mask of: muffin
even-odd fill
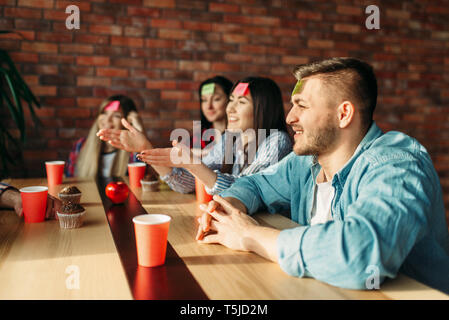
[[[58,195],[60,199],[63,203],[71,203],[80,204],[81,192],[76,186],[69,186],[64,188],[60,191]]]
[[[83,217],[85,213],[85,209],[80,204],[69,202],[65,202],[67,203],[63,203],[60,209],[57,213],[58,219],[60,223],[60,228],[65,229],[78,228],[82,226],[83,222]]]
[[[142,186],[142,190],[145,191],[151,191],[149,192],[159,191],[159,175],[153,170],[155,169],[149,169],[149,173],[145,175],[145,177],[140,181]]]

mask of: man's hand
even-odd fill
[[[107,142],[114,147],[120,149],[124,150],[128,152],[140,152],[143,150],[152,148],[151,143],[147,139],[145,135],[134,127],[126,120],[122,118],[122,125],[128,130],[108,129],[102,129],[97,132],[97,136],[102,140]]]
[[[214,210],[206,211],[213,219],[203,218],[210,221],[208,230],[214,232],[204,235],[200,241],[200,229],[203,233],[204,229],[203,226],[199,225],[199,233],[197,234],[197,238],[200,243],[218,243],[224,245],[229,248],[234,250],[249,251],[250,249],[246,240],[252,228],[259,225],[254,219],[245,213],[239,210],[224,199],[217,195],[213,197],[215,203],[209,204],[208,208],[214,208]]]

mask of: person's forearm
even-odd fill
[[[212,189],[214,186],[217,179],[217,174],[212,170],[205,165],[201,163],[202,164],[192,164],[185,167],[189,172],[197,178],[201,180],[208,188]]]
[[[277,255],[277,239],[280,232],[279,230],[272,228],[265,227],[259,226],[255,226],[248,228],[246,235],[242,239],[242,243],[245,248],[249,251],[251,251],[271,261],[278,262]]]
[[[12,189],[9,189],[5,191],[0,195],[0,206],[4,207],[13,208],[14,208],[17,203],[20,202],[20,194],[21,193],[16,190]]]
[[[157,166],[152,165],[152,166],[155,170],[161,177],[166,175],[172,172],[172,168],[171,167],[167,167]]]

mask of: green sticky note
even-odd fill
[[[201,95],[210,95],[214,93],[215,85],[215,83],[210,83],[203,85],[201,91]]]
[[[291,95],[292,96],[300,92],[302,88],[303,82],[300,80],[298,80]]]

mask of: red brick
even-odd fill
[[[72,35],[71,33],[53,32],[37,32],[37,37],[36,37],[38,41],[44,41],[62,43],[72,42]]]
[[[108,42],[108,36],[99,35],[81,34],[75,34],[74,37],[74,42],[79,43],[99,44],[107,44]]]
[[[202,31],[211,31],[212,29],[212,24],[208,22],[189,21],[184,21],[183,23],[183,27],[184,29]]]
[[[243,34],[223,34],[223,42],[228,43],[248,43],[249,39],[247,35]]]
[[[90,54],[94,53],[94,49],[93,45],[81,44],[60,44],[59,48],[61,53],[73,53]]]
[[[22,62],[30,62],[37,63],[39,58],[37,53],[33,53],[17,52],[11,52],[10,55],[12,59],[15,63]]]
[[[52,43],[38,42],[22,42],[22,46],[21,46],[23,51],[28,51],[40,53],[56,53],[58,49],[58,48],[57,44]]]
[[[145,42],[145,47],[152,48],[173,48],[177,45],[176,44],[175,40],[154,39],[153,39],[146,39]]]
[[[146,83],[146,88],[149,89],[176,89],[176,81],[170,80],[147,80]]]
[[[387,9],[386,12],[386,16],[390,18],[399,19],[410,19],[410,12],[402,10],[397,10]]]
[[[301,10],[297,12],[296,16],[298,19],[311,20],[320,21],[323,19],[322,14],[321,12],[305,11]]]
[[[71,1],[61,0],[57,0],[56,3],[56,9],[63,10],[64,14],[66,8],[71,5],[76,5],[79,9],[81,11],[91,11],[91,3],[88,1],[75,1],[69,0]],[[67,16],[69,15],[67,14],[66,14]]]
[[[280,26],[280,19],[276,17],[268,17],[258,16],[254,16],[252,19],[252,23],[256,25],[265,25],[275,27]]]
[[[167,69],[176,69],[177,67],[177,63],[176,61],[164,60],[149,60],[147,63],[147,68]]]
[[[195,101],[181,101],[177,102],[177,109],[180,110],[199,110],[200,107],[199,102]]]
[[[91,108],[98,109],[101,104],[103,100],[103,98],[84,97],[76,98],[78,107],[85,108]]]
[[[21,18],[34,19],[40,19],[42,16],[42,10],[38,9],[31,9],[18,7],[14,8],[9,7],[5,7],[4,10],[4,16],[7,17]]]
[[[68,16],[65,12],[65,10],[44,10],[44,19],[47,20],[51,20],[64,21],[66,20]]]
[[[142,68],[145,66],[145,62],[144,59],[134,58],[114,58],[113,61],[112,66],[117,67],[128,67],[132,68],[134,67],[138,68]]]
[[[46,63],[65,64],[74,64],[75,58],[75,57],[71,55],[53,54],[40,54],[40,62]]]
[[[241,69],[241,65],[239,64],[234,64],[219,62],[213,62],[211,66],[211,70],[214,71],[224,72],[233,71],[242,71]]]
[[[18,0],[18,6],[21,7],[25,7],[42,8],[49,9],[54,7],[54,0]]]
[[[186,30],[170,29],[159,29],[158,31],[158,35],[160,38],[167,39],[186,40],[190,37],[190,31]]]
[[[210,62],[202,61],[180,61],[179,66],[179,70],[194,70],[192,71],[201,70],[209,70],[210,68]]]
[[[112,77],[128,77],[129,73],[127,69],[113,68],[108,68],[98,67],[97,66],[96,71],[97,76]]]
[[[54,108],[46,107],[42,107],[40,108],[35,108],[35,112],[36,114],[39,118],[48,117],[54,117],[55,115],[55,110]]]
[[[78,56],[76,60],[76,63],[80,65],[89,65],[104,66],[108,66],[110,63],[110,59],[109,57],[99,56]]]
[[[75,105],[75,98],[71,98],[53,97],[47,97],[43,99],[42,104],[49,106],[55,107],[74,107]]]
[[[160,9],[151,8],[139,7],[128,6],[127,11],[128,9],[128,15],[131,16],[142,16],[148,18],[155,18],[160,16]]]
[[[77,85],[80,86],[110,86],[111,84],[111,80],[110,78],[94,77],[88,77],[80,76],[82,77],[77,77]]]
[[[224,57],[225,62],[251,62],[252,60],[252,55],[243,54],[235,53],[226,53]]]
[[[143,47],[144,42],[142,38],[123,37],[115,36],[111,36],[111,45],[121,46],[132,47]]]
[[[125,26],[124,30],[124,34],[125,36],[136,37],[141,37],[145,35],[145,28],[139,27],[137,27]]]
[[[29,86],[33,85],[36,86],[39,84],[39,77],[36,75],[25,75],[27,76],[23,76],[23,78],[26,84]]]
[[[337,32],[348,33],[357,34],[359,33],[361,29],[359,25],[349,24],[335,24],[334,27],[334,31]]]
[[[219,12],[236,13],[240,11],[240,10],[239,6],[234,4],[218,3],[210,3],[209,6],[209,10],[212,12]]]
[[[30,86],[31,91],[33,92],[35,96],[55,96],[56,94],[56,86]]]
[[[332,48],[334,45],[334,41],[330,40],[308,40],[307,45],[308,47],[313,48],[321,48],[325,49]]]
[[[192,97],[192,93],[189,91],[179,91],[171,90],[167,90],[165,91],[161,91],[161,99],[164,100],[190,100]]]
[[[182,21],[177,20],[161,19],[151,19],[150,26],[154,28],[166,28],[181,29],[182,27]]]
[[[144,0],[143,3],[144,6],[149,7],[169,8],[174,8],[175,6],[175,0],[163,0],[165,1],[157,0]]]
[[[89,30],[90,32],[98,34],[121,35],[122,35],[122,28],[121,26],[111,25],[90,25]]]
[[[364,12],[360,7],[348,6],[341,5],[337,5],[337,10],[335,11],[339,14],[347,15],[362,16],[362,15]]]
[[[308,57],[294,56],[283,56],[282,59],[282,64],[287,65],[299,65],[304,64],[309,62],[309,58]]]

